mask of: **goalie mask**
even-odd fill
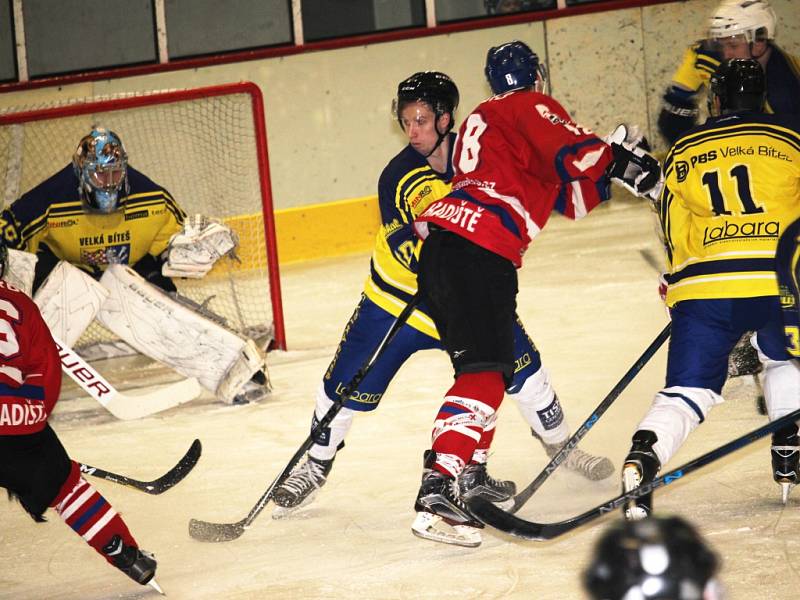
[[[545,92],[547,81],[546,72],[537,55],[524,43],[520,41],[513,41],[497,47],[490,48],[487,54],[485,70],[485,74],[493,93],[496,95],[519,89],[531,87],[540,92]]]
[[[689,523],[678,517],[663,518],[652,517],[637,521],[625,521],[611,527],[600,539],[595,547],[591,563],[584,574],[584,585],[591,598],[597,600],[714,600],[719,598],[719,586],[714,578],[719,566],[718,558],[706,545],[697,532]]]
[[[130,190],[127,175],[127,154],[118,135],[104,128],[96,127],[88,135],[81,139],[73,157],[73,166],[79,181],[79,194],[88,211],[108,214],[121,208]]]
[[[722,114],[747,111],[754,112],[763,112],[766,94],[766,80],[764,71],[758,62],[753,59],[732,59],[722,63],[711,76],[708,97],[708,112],[714,116]],[[715,99],[719,99],[718,108],[715,104]]]
[[[726,0],[716,9],[709,22],[709,38],[716,40],[738,36],[742,36],[747,43],[774,39],[777,21],[775,13],[766,0]]]

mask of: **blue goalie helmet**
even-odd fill
[[[101,213],[111,213],[121,208],[130,190],[127,175],[127,154],[120,138],[114,132],[101,127],[95,127],[89,134],[81,139],[73,157],[73,166],[79,181],[79,195],[89,211]]]
[[[545,74],[537,56],[526,44],[520,41],[513,41],[502,45],[490,48],[487,54],[485,72],[488,82],[494,94],[500,94],[518,89],[537,86],[537,81],[543,86],[545,82]]]

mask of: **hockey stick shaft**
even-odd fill
[[[549,540],[569,532],[593,520],[619,508],[629,501],[634,500],[681,479],[687,475],[799,420],[800,420],[800,408],[777,420],[771,422],[702,455],[629,492],[622,494],[575,517],[555,523],[536,523],[521,519],[478,497],[468,500],[469,507],[478,518],[486,524],[512,535],[526,539],[540,541]]]
[[[508,510],[514,514],[526,503],[545,481],[567,458],[570,453],[631,382],[641,370],[650,360],[669,337],[671,329],[670,321],[623,376],[614,387],[570,438],[552,458],[539,475],[523,490],[513,498],[513,506]]]
[[[200,541],[217,542],[234,540],[241,536],[246,528],[250,526],[271,499],[274,489],[288,477],[292,470],[314,443],[317,438],[331,423],[351,394],[364,379],[395,336],[405,324],[420,301],[419,295],[414,295],[394,322],[370,357],[342,390],[327,412],[316,424],[282,471],[271,483],[244,519],[236,523],[222,524],[212,523],[191,518],[189,525],[190,536]]]
[[[184,479],[197,463],[201,455],[202,447],[200,440],[195,439],[189,449],[179,461],[170,470],[160,477],[151,481],[141,481],[132,478],[83,463],[78,463],[82,473],[88,475],[104,479],[122,485],[128,486],[152,495],[162,494]]]

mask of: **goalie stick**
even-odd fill
[[[513,513],[517,512],[530,498],[559,465],[566,461],[569,454],[619,396],[664,343],[671,333],[671,321],[664,328],[608,394],[595,409],[594,411],[575,432],[572,436],[552,458],[539,475],[523,490],[512,498],[513,504],[508,508],[508,512]]]
[[[59,339],[52,336],[58,348],[62,370],[86,392],[117,418],[123,420],[132,420],[153,414],[192,400],[199,396],[202,389],[196,378],[190,378],[139,394],[123,394],[106,381],[96,370]]]
[[[577,516],[556,523],[539,523],[527,521],[501,509],[490,502],[477,496],[466,501],[473,514],[486,524],[511,535],[529,540],[541,541],[550,540],[569,532],[622,506],[627,502],[643,496],[659,488],[670,484],[697,470],[746,446],[800,419],[800,408],[777,420],[771,422],[702,455],[629,492],[620,495]]]
[[[189,533],[192,538],[206,542],[222,542],[235,540],[240,537],[253,522],[271,499],[274,489],[284,481],[313,444],[315,439],[327,428],[343,406],[345,401],[363,380],[391,341],[406,322],[419,302],[419,297],[415,294],[394,322],[371,356],[343,389],[327,412],[317,423],[282,471],[271,483],[250,511],[247,516],[235,523],[215,523],[194,519],[189,521]]]
[[[83,463],[79,463],[81,473],[100,478],[122,485],[128,486],[152,495],[159,495],[170,489],[185,478],[188,473],[193,469],[201,456],[202,446],[199,439],[195,439],[189,449],[176,465],[159,478],[151,481],[142,481],[131,478]]]

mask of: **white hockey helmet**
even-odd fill
[[[776,15],[767,0],[725,0],[717,8],[709,20],[709,38],[716,39],[744,35],[748,43],[767,40],[775,37],[777,22]]]

